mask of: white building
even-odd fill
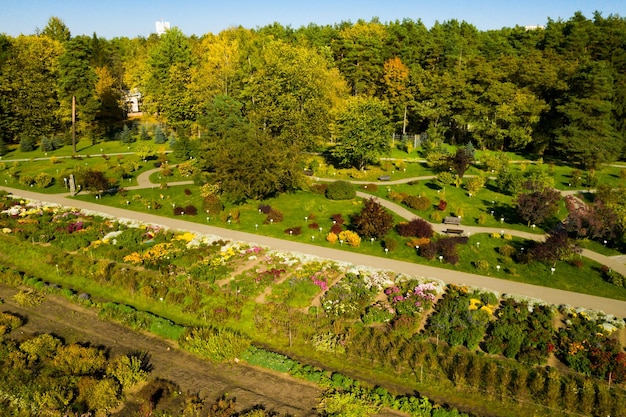
[[[164,35],[166,31],[170,29],[170,22],[165,22],[163,20],[155,22],[156,30],[157,35],[159,36]]]

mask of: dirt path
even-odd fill
[[[153,367],[151,378],[162,378],[176,383],[183,392],[199,393],[200,397],[214,400],[227,393],[230,398],[236,398],[237,409],[240,410],[261,404],[267,409],[290,415],[305,417],[318,415],[314,410],[321,391],[317,386],[295,379],[242,364],[214,364],[200,359],[176,348],[175,344],[160,339],[144,333],[136,332],[116,324],[100,320],[94,311],[75,305],[61,297],[48,295],[44,303],[36,308],[23,308],[13,302],[12,297],[17,291],[12,288],[0,285],[0,299],[5,300],[0,306],[0,311],[16,313],[26,318],[26,324],[8,336],[18,339],[34,334],[50,333],[63,338],[68,343],[80,342],[108,348],[112,356],[139,350],[149,353]]]

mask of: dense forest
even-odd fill
[[[13,37],[0,34],[0,150],[6,151],[9,144],[67,141],[71,131],[72,97],[76,99],[78,134],[96,141],[114,138],[126,118],[124,91],[140,91],[143,111],[155,118],[172,135],[196,139],[205,152],[223,148],[224,142],[246,144],[249,138],[280,154],[277,159],[286,160],[295,154],[333,143],[348,123],[362,116],[380,126],[379,133],[426,134],[429,140],[459,145],[469,143],[480,149],[524,151],[588,168],[626,156],[626,19],[597,13],[590,19],[578,12],[568,20],[549,20],[544,28],[529,30],[519,27],[479,32],[471,23],[452,20],[435,24],[429,29],[419,20],[346,22],[322,26],[313,23],[297,29],[276,24],[254,29],[234,27],[215,34],[188,37],[175,27],[160,36],[104,39],[98,36],[72,36],[69,28],[57,17],[50,18],[46,27],[34,35]],[[240,147],[222,151],[221,158],[240,153]],[[216,158],[207,158],[205,169],[215,169]]]

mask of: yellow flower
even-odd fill
[[[180,241],[191,242],[196,237],[195,234],[194,234],[190,232],[186,232],[175,236],[174,239]]]
[[[136,252],[134,252],[128,255],[123,258],[124,262],[128,262],[134,264],[140,264],[143,262],[140,254]]]

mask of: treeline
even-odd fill
[[[626,36],[626,20],[615,15],[604,17],[597,13],[590,19],[578,13],[566,21],[549,20],[544,29],[529,30],[519,27],[480,32],[470,23],[451,20],[427,28],[420,20],[348,22],[322,26],[314,24],[296,29],[275,24],[255,29],[231,28],[215,34],[188,37],[175,27],[161,37],[104,39],[95,35],[73,37],[61,20],[53,17],[39,34],[15,37],[0,35],[0,138],[5,144],[17,143],[25,137],[41,138],[69,134],[72,96],[76,98],[78,134],[96,139],[111,137],[125,117],[123,90],[139,89],[143,97],[142,108],[179,135],[207,138],[206,148],[236,127],[242,131],[241,118],[264,135],[256,140],[273,145],[294,145],[299,150],[327,143],[337,133],[335,124],[352,96],[365,97],[383,105],[386,128],[377,132],[426,133],[430,139],[458,144],[472,142],[477,148],[532,151],[589,168],[624,156],[626,139],[626,52],[622,41]]]

